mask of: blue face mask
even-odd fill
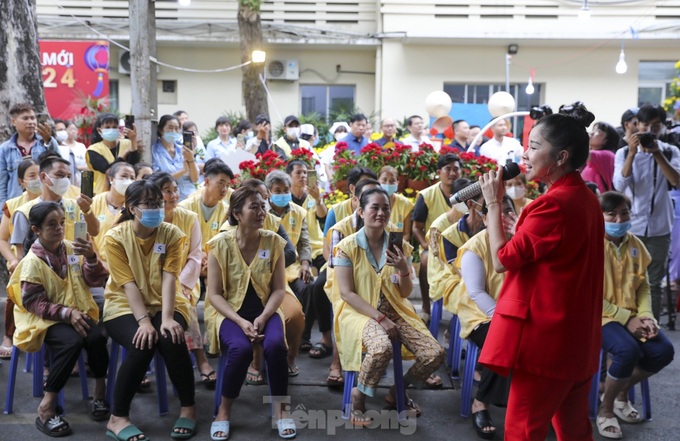
[[[388,196],[392,196],[393,194],[397,192],[398,188],[398,184],[381,184],[381,187],[387,192]]]
[[[631,220],[626,222],[620,223],[609,222],[605,222],[605,233],[612,237],[618,238],[622,237],[630,230],[631,226]]]
[[[164,141],[171,144],[175,144],[179,142],[182,138],[182,134],[175,132],[164,132],[163,137]]]
[[[284,194],[272,194],[270,197],[270,202],[274,205],[280,208],[284,208],[285,207],[292,201],[292,197],[291,193],[286,193]]]
[[[120,136],[120,132],[118,128],[102,128],[101,131],[101,137],[106,141],[112,142],[117,140]]]
[[[148,228],[156,228],[161,225],[165,217],[165,213],[164,208],[152,209],[145,209],[137,208],[141,213],[141,218],[139,218],[142,225]]]

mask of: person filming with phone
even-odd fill
[[[618,150],[616,154],[613,181],[614,188],[628,196],[632,203],[631,230],[645,245],[652,257],[648,270],[652,301],[652,310],[656,321],[660,319],[662,299],[661,282],[667,271],[667,262],[670,244],[670,236],[674,210],[669,190],[680,185],[680,150],[676,147],[658,140],[667,114],[661,106],[643,105],[637,113],[639,132],[632,134],[626,138],[628,146]]]

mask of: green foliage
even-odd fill
[[[259,12],[261,7],[262,1],[263,0],[239,0],[240,4],[245,7],[248,8],[253,11]]]
[[[409,134],[407,127],[407,123],[408,117],[403,117],[401,121],[397,121],[397,131],[395,137],[397,139],[401,139],[404,137],[408,136]],[[375,131],[379,131],[379,129]]]

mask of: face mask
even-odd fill
[[[340,132],[334,134],[334,139],[339,142],[345,135],[346,137],[346,133]]]
[[[55,137],[58,143],[62,143],[68,139],[68,132],[65,130],[58,130],[60,131],[56,131]]]
[[[50,177],[51,182],[52,180],[52,185],[47,185],[51,191],[59,196],[63,196],[67,192],[69,188],[71,183],[69,178],[56,178]]]
[[[163,134],[163,138],[165,142],[170,144],[174,144],[178,142],[182,139],[182,135],[180,133],[174,132],[166,132]]]
[[[465,214],[469,213],[469,210],[466,203],[465,202],[461,202],[456,204],[455,205],[456,210],[460,213]]]
[[[251,129],[250,131],[246,132],[245,137],[246,140],[249,140],[253,138],[254,137],[254,133]]]
[[[297,139],[299,136],[300,132],[300,128],[298,127],[289,127],[287,128],[286,129],[286,133],[289,139]]]
[[[506,193],[514,200],[518,200],[523,198],[526,192],[526,188],[522,186],[513,186],[515,187],[510,187],[506,189]]]
[[[118,128],[102,128],[101,131],[101,137],[106,141],[112,142],[117,140],[120,136],[120,132]]]
[[[292,197],[291,193],[286,193],[284,194],[272,194],[270,198],[271,203],[276,206],[280,208],[284,208],[285,207],[292,201]]]
[[[117,192],[121,195],[125,195],[125,193],[127,189],[134,181],[130,179],[114,179],[112,183],[112,185],[116,192]]]
[[[381,187],[387,192],[388,196],[392,196],[393,194],[397,192],[398,188],[398,184],[381,184]]]
[[[41,179],[36,179],[32,180],[24,181],[25,187],[27,191],[33,194],[40,194],[42,191],[42,184],[40,180]]]
[[[631,221],[621,223],[609,222],[605,222],[605,233],[612,237],[618,238],[622,237],[630,230],[631,226]]]
[[[165,217],[165,213],[164,208],[144,209],[139,208],[137,209],[141,214],[141,218],[138,218],[143,226],[150,228],[156,228],[161,225]]]

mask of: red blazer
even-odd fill
[[[556,182],[547,192],[525,207],[519,219],[514,237],[497,254],[507,273],[479,362],[502,375],[508,375],[511,369],[519,369],[534,375],[568,381],[580,381],[592,376],[599,368],[599,356],[601,345],[601,322],[603,299],[604,245],[604,224],[603,215],[597,198],[585,185],[579,173],[573,171]]]

